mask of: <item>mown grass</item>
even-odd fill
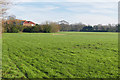
[[[109,33],[83,32],[62,32],[58,33],[4,33],[3,36],[3,55],[2,59],[3,65],[2,64],[3,70],[3,78],[23,78],[21,77],[28,78],[114,78],[118,77],[118,34],[116,33]]]
[[[0,80],[2,76],[2,35],[0,33]]]

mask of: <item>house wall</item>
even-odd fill
[[[23,24],[23,26],[35,26],[35,24]]]

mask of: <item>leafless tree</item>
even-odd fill
[[[5,15],[7,10],[11,7],[9,6],[13,3],[9,0],[0,0],[0,17],[4,17],[2,16]]]
[[[10,0],[0,0],[0,33],[2,33],[2,21],[5,17],[7,11],[10,7],[10,6],[12,3],[12,1]]]

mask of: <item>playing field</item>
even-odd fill
[[[3,41],[2,46],[3,44],[2,61],[2,66],[3,72],[2,74],[3,78],[31,78],[82,78],[116,78],[118,75],[118,33],[106,33],[100,32],[102,33],[92,32],[62,32],[58,33],[4,33],[3,36]]]

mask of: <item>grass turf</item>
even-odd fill
[[[54,78],[114,78],[118,77],[118,35],[117,33],[91,32],[62,32],[58,33],[4,33],[3,36],[3,44],[2,62],[3,62],[2,66],[3,72],[2,74],[3,78]]]

